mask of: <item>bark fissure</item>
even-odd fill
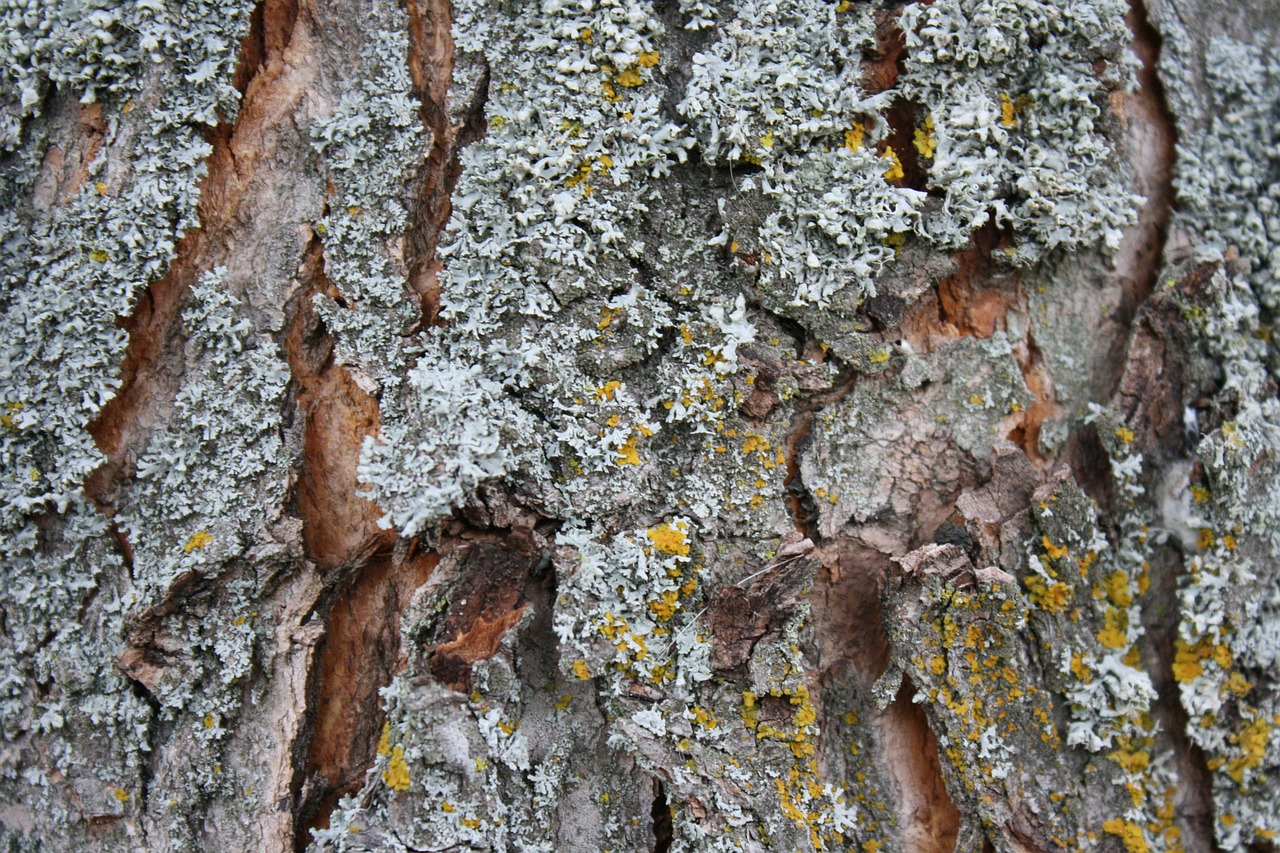
[[[661,780],[655,780],[655,786],[656,792],[654,797],[650,816],[652,821],[654,834],[654,853],[666,853],[670,850],[673,840],[672,811],[667,799],[665,787]]]
[[[175,245],[175,256],[165,276],[147,285],[130,316],[118,320],[129,338],[119,375],[121,386],[87,429],[107,460],[87,478],[85,490],[107,515],[114,514],[118,490],[144,450],[151,435],[162,427],[157,416],[177,394],[182,375],[184,336],[181,317],[189,291],[201,274],[213,267],[228,247],[223,237],[234,225],[259,164],[270,161],[271,147],[260,143],[277,117],[277,109],[258,106],[293,99],[279,84],[285,81],[278,68],[298,20],[298,0],[262,0],[252,15],[250,32],[243,42],[235,79],[244,94],[234,122],[219,124],[208,132],[213,149],[207,160],[196,211],[199,226],[185,234]],[[237,156],[237,140],[244,136],[255,141]]]
[[[439,276],[442,267],[438,257],[440,236],[452,213],[452,195],[461,174],[460,151],[485,133],[484,117],[489,85],[488,65],[482,66],[477,85],[459,123],[453,124],[449,102],[455,58],[451,28],[452,14],[450,0],[412,0],[408,5],[410,42],[408,64],[416,94],[421,104],[420,113],[424,127],[432,133],[432,143],[429,153],[414,177],[415,197],[410,204],[406,259],[409,288],[419,298],[422,327],[438,325],[441,291]]]
[[[1144,241],[1137,249],[1135,262],[1138,273],[1133,284],[1133,311],[1146,300],[1155,288],[1163,258],[1176,197],[1173,185],[1173,173],[1177,152],[1177,134],[1176,125],[1158,69],[1163,40],[1151,22],[1143,0],[1130,0],[1131,12],[1127,19],[1134,36],[1133,49],[1142,63],[1137,73],[1139,87],[1132,100],[1135,110],[1140,113],[1151,137],[1146,148],[1140,150],[1139,177],[1147,202],[1140,214],[1138,227]]]

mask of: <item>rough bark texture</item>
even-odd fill
[[[1280,828],[1280,355],[1270,330],[1280,299],[1280,14],[1265,0],[938,0],[904,5],[853,0],[547,0],[187,0],[183,4],[35,1],[3,11],[0,103],[0,530],[7,579],[0,592],[0,847],[7,850],[984,851],[1271,851]]]

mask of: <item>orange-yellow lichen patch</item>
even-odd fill
[[[854,122],[849,129],[845,131],[844,138],[844,147],[850,151],[856,151],[862,147],[864,142],[865,128],[863,122]]]
[[[387,768],[381,776],[389,788],[399,791],[406,791],[410,786],[410,780],[407,762],[404,757],[404,750],[402,746],[398,745],[392,749]]]
[[[1129,853],[1148,853],[1149,849],[1141,828],[1138,824],[1118,818],[1114,818],[1103,823],[1103,830],[1109,834],[1118,836]]]
[[[1265,719],[1259,717],[1253,720],[1242,730],[1229,736],[1229,741],[1240,749],[1241,754],[1234,757],[1227,762],[1227,772],[1229,777],[1239,785],[1244,786],[1244,772],[1262,765],[1270,738],[1272,729]]]
[[[1048,612],[1055,613],[1065,610],[1073,599],[1074,589],[1071,585],[1057,581],[1051,581],[1038,574],[1032,573],[1025,578],[1024,583],[1028,591],[1028,597],[1035,606]]]
[[[934,123],[931,115],[925,117],[925,121],[914,132],[913,144],[921,157],[932,158],[936,150],[936,141],[933,136],[934,130]]]
[[[687,537],[687,524],[681,521],[673,523],[665,523],[652,528],[646,531],[646,535],[656,550],[666,554],[681,556],[689,556],[690,548]]]
[[[641,461],[638,454],[638,450],[636,445],[638,438],[637,434],[632,434],[627,441],[617,448],[617,455],[615,459],[615,464],[619,466],[630,465],[640,465]]]
[[[1230,670],[1233,660],[1233,656],[1228,646],[1223,643],[1215,643],[1208,636],[1200,638],[1195,644],[1186,644],[1180,637],[1175,640],[1175,652],[1172,670],[1176,680],[1182,683],[1189,683],[1204,673],[1203,661],[1212,659],[1224,670]]]
[[[1001,119],[1003,126],[1011,128],[1016,124],[1016,108],[1012,99],[1006,94],[1002,93],[1000,96],[1001,104]]]
[[[1042,536],[1042,545],[1046,553],[1050,559],[1055,560],[1061,559],[1068,554],[1068,549],[1062,546],[1058,546],[1051,542],[1047,536]]]
[[[900,159],[897,154],[891,146],[886,146],[882,156],[891,162],[889,166],[884,173],[884,177],[886,181],[900,180],[906,176]]]

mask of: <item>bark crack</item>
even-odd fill
[[[208,132],[213,149],[207,161],[196,210],[199,225],[176,242],[174,259],[165,275],[147,285],[130,316],[118,320],[129,339],[120,369],[120,388],[87,429],[106,459],[86,480],[85,492],[108,517],[114,515],[121,487],[154,432],[163,427],[154,423],[157,404],[175,398],[183,372],[184,336],[180,317],[190,289],[202,273],[215,265],[220,252],[227,251],[221,236],[233,225],[257,167],[274,153],[269,145],[247,145],[237,158],[236,139],[245,135],[261,141],[263,127],[275,118],[275,112],[257,108],[258,102],[298,96],[294,92],[280,93],[273,84],[282,80],[272,63],[289,44],[298,18],[298,0],[261,0],[252,14],[250,31],[243,42],[234,80],[244,94],[234,122],[219,124]]]
[[[451,215],[452,195],[462,171],[460,156],[462,149],[485,134],[485,115],[490,79],[488,64],[482,62],[477,85],[459,123],[453,124],[449,102],[455,59],[455,49],[452,33],[452,10],[450,0],[412,0],[408,4],[410,42],[408,64],[415,91],[421,104],[420,113],[423,124],[433,134],[430,151],[414,176],[415,196],[410,204],[409,223],[406,231],[408,284],[420,303],[422,328],[438,325],[441,293],[439,276],[442,266],[438,256],[440,236]]]

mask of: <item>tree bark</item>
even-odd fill
[[[1271,321],[1280,307],[1280,17],[1265,0],[940,0],[910,4],[817,0],[549,0],[541,4],[464,0],[190,0],[184,4],[38,1],[4,11],[5,85],[0,96],[0,457],[5,578],[0,594],[0,837],[4,850],[1035,851],[1271,851],[1280,828],[1280,412]]]

